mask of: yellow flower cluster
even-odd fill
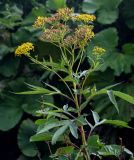
[[[101,54],[105,53],[106,50],[103,48],[96,46],[93,48],[93,54],[97,55],[101,55]]]
[[[18,46],[18,47],[15,51],[15,55],[18,56],[25,55],[29,55],[29,52],[32,50],[34,50],[34,47],[32,43],[28,42],[24,43],[22,45]]]
[[[82,26],[78,26],[78,27],[75,31],[75,38],[79,47],[85,47],[87,45],[88,41],[92,39],[94,36],[95,35],[93,31],[93,26],[91,25],[80,25]]]
[[[87,14],[80,14],[76,16],[75,15],[74,20],[78,21],[82,21],[86,23],[90,21],[93,21],[97,18],[93,15]]]
[[[36,20],[33,26],[36,28],[43,27],[43,26],[47,20],[47,17],[43,17],[39,16]]]
[[[57,18],[58,16],[60,20],[61,19],[65,21],[67,21],[72,18],[73,10],[74,9],[66,8],[62,8],[58,10],[56,14]]]
[[[63,24],[58,24],[54,26],[49,29],[45,29],[41,37],[40,38],[41,40],[49,42],[56,42],[60,43],[61,39],[62,41],[63,39],[64,38],[66,34],[68,34],[70,30],[68,26]]]

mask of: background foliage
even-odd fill
[[[46,44],[42,44],[37,38],[39,31],[35,30],[32,25],[37,16],[44,16],[55,12],[59,8],[66,7],[64,6],[74,7],[76,13],[78,12],[95,13],[97,17],[97,22],[95,22],[95,30],[97,33],[92,43],[87,47],[87,53],[89,54],[94,45],[99,45],[105,48],[107,52],[105,58],[107,63],[95,74],[87,81],[87,85],[96,82],[100,88],[106,85],[122,82],[123,84],[118,87],[117,89],[134,96],[134,84],[133,86],[134,76],[133,72],[134,64],[134,37],[132,36],[134,32],[134,0],[114,0],[110,1],[106,0],[83,0],[85,1],[77,0],[68,1],[60,0],[22,0],[1,0],[0,5],[0,41],[0,101],[0,135],[2,143],[1,157],[6,155],[8,160],[10,158],[21,160],[39,159],[41,153],[48,153],[47,144],[29,142],[29,137],[34,134],[35,128],[36,127],[33,122],[36,118],[35,111],[41,107],[39,101],[43,99],[38,96],[17,96],[11,93],[12,92],[26,90],[24,82],[41,85],[42,81],[48,81],[52,84],[54,78],[53,75],[49,75],[47,72],[43,73],[40,69],[31,64],[29,64],[25,58],[14,58],[14,51],[17,45],[26,41],[31,41],[38,45],[38,52],[41,57],[50,54],[56,58],[58,57],[58,49]],[[100,114],[102,118],[117,119],[124,120],[132,124],[134,116],[134,107],[128,103],[117,99],[120,110],[120,114],[118,116],[110,103],[105,96],[104,98],[98,98],[99,102],[93,103],[96,111]],[[118,137],[122,136],[125,144],[132,150],[132,141],[126,136],[128,131],[123,130],[124,134],[122,134],[122,130],[118,130],[113,128],[108,128],[108,132],[106,133],[107,141],[118,141]],[[7,150],[7,145],[9,145],[9,149],[12,153],[5,154],[4,151]],[[57,103],[55,97],[51,97],[49,101]],[[115,135],[114,138],[107,135],[112,131]],[[52,53],[57,49],[57,55]],[[102,133],[103,128],[100,128],[99,132]],[[14,136],[12,140],[10,140],[10,136]],[[47,155],[43,155],[45,160],[47,156]],[[17,142],[19,147],[19,151],[17,147]],[[129,135],[131,136],[133,131]],[[16,136],[18,137],[16,141]]]

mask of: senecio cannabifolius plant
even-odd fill
[[[101,160],[101,156],[104,156],[104,147],[110,147],[100,141],[98,135],[93,135],[93,132],[96,127],[103,124],[110,124],[123,127],[129,127],[125,122],[117,120],[110,120],[104,119],[100,121],[99,115],[96,112],[92,111],[88,105],[93,98],[98,95],[107,94],[110,100],[114,105],[119,114],[118,106],[115,99],[115,96],[119,97],[129,102],[134,104],[134,99],[130,96],[118,91],[116,91],[110,89],[116,85],[109,86],[98,91],[96,86],[85,86],[88,77],[94,72],[95,72],[105,63],[103,60],[103,56],[105,53],[105,49],[100,46],[96,46],[92,49],[91,56],[87,56],[85,51],[87,45],[92,39],[95,35],[93,28],[93,21],[97,18],[93,15],[85,14],[74,14],[72,9],[64,8],[59,10],[50,17],[38,17],[32,27],[39,28],[42,32],[39,38],[42,41],[50,43],[56,46],[60,49],[61,53],[59,60],[55,62],[50,55],[49,61],[44,59],[42,61],[38,59],[38,56],[32,56],[29,51],[34,51],[34,45],[30,42],[24,43],[17,48],[15,52],[15,56],[19,56],[23,55],[27,57],[36,64],[40,65],[43,69],[53,73],[59,77],[59,80],[63,82],[65,86],[68,90],[68,93],[63,93],[60,89],[53,86],[45,83],[46,87],[45,88],[32,85],[28,84],[31,90],[32,91],[22,92],[18,94],[41,94],[49,96],[52,95],[58,95],[62,96],[70,101],[72,105],[66,104],[65,103],[63,107],[59,107],[54,104],[47,102],[42,102],[44,107],[36,113],[44,118],[37,122],[38,126],[37,133],[31,138],[31,142],[38,138],[43,141],[46,141],[49,146],[49,150],[51,148],[49,142],[53,145],[57,142],[61,144],[61,147],[57,149],[55,153],[50,152],[50,157],[53,159],[82,160],[91,160],[91,156],[98,156]],[[90,68],[86,70],[81,70],[80,66],[86,58],[89,59],[90,64]],[[94,120],[94,124],[91,124],[88,117],[92,115]],[[109,146],[115,148],[120,150],[120,146],[116,145],[114,146]],[[85,114],[84,111],[85,107],[87,108]],[[118,156],[119,159],[121,153]]]

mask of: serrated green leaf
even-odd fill
[[[121,146],[117,145],[105,145],[105,146],[101,148],[98,152],[100,155],[105,156],[114,156],[119,157],[121,153]]]

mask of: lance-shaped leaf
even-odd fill
[[[77,139],[78,139],[78,135],[77,128],[78,128],[76,124],[73,122],[69,125],[69,126],[71,134]]]
[[[41,110],[36,112],[36,113],[40,115],[47,115],[50,119],[51,116],[60,117],[58,118],[68,119],[68,117],[60,112],[63,112],[60,110],[55,110],[47,111],[43,110],[45,111]]]
[[[50,141],[52,137],[52,134],[49,132],[45,132],[47,133],[37,134],[36,134],[30,137],[30,142],[35,142],[38,141],[36,142],[41,141]]]
[[[55,144],[60,137],[61,136],[62,136],[67,129],[69,125],[68,122],[67,124],[59,128],[54,134],[52,138],[52,144]]]
[[[96,125],[97,123],[98,125],[100,118],[97,112],[92,111],[93,117]]]
[[[134,104],[134,97],[130,96],[130,95],[123,93],[119,91],[113,91],[114,95],[132,104]]]
[[[58,121],[60,122],[56,121],[58,122],[53,122],[49,124],[47,124],[40,130],[39,130],[37,134],[39,134],[49,131],[51,129],[56,128],[54,127],[59,127],[64,125],[69,122],[67,121]]]
[[[131,128],[128,124],[129,123],[119,120],[106,120],[102,122],[104,123],[102,124],[109,124],[120,127]]]
[[[123,93],[119,91],[112,91],[113,95],[118,97],[132,104],[134,104],[134,97],[131,96],[127,94]],[[81,105],[81,109],[84,109],[86,106],[90,101],[91,100],[95,97],[99,95],[107,94],[107,89],[103,88],[105,89],[102,89],[96,92],[89,96],[85,102]],[[113,102],[116,103],[112,100],[114,99],[110,99],[113,101],[112,104]]]
[[[29,95],[34,94],[41,94],[50,95],[59,94],[60,93],[59,90],[55,91],[53,91],[40,87],[28,84],[27,84],[31,90],[32,91],[27,91],[15,93],[18,94],[25,94]]]
[[[119,110],[118,105],[115,98],[114,94],[112,90],[108,90],[107,93],[109,97],[110,100],[115,107],[118,113],[119,113]]]

